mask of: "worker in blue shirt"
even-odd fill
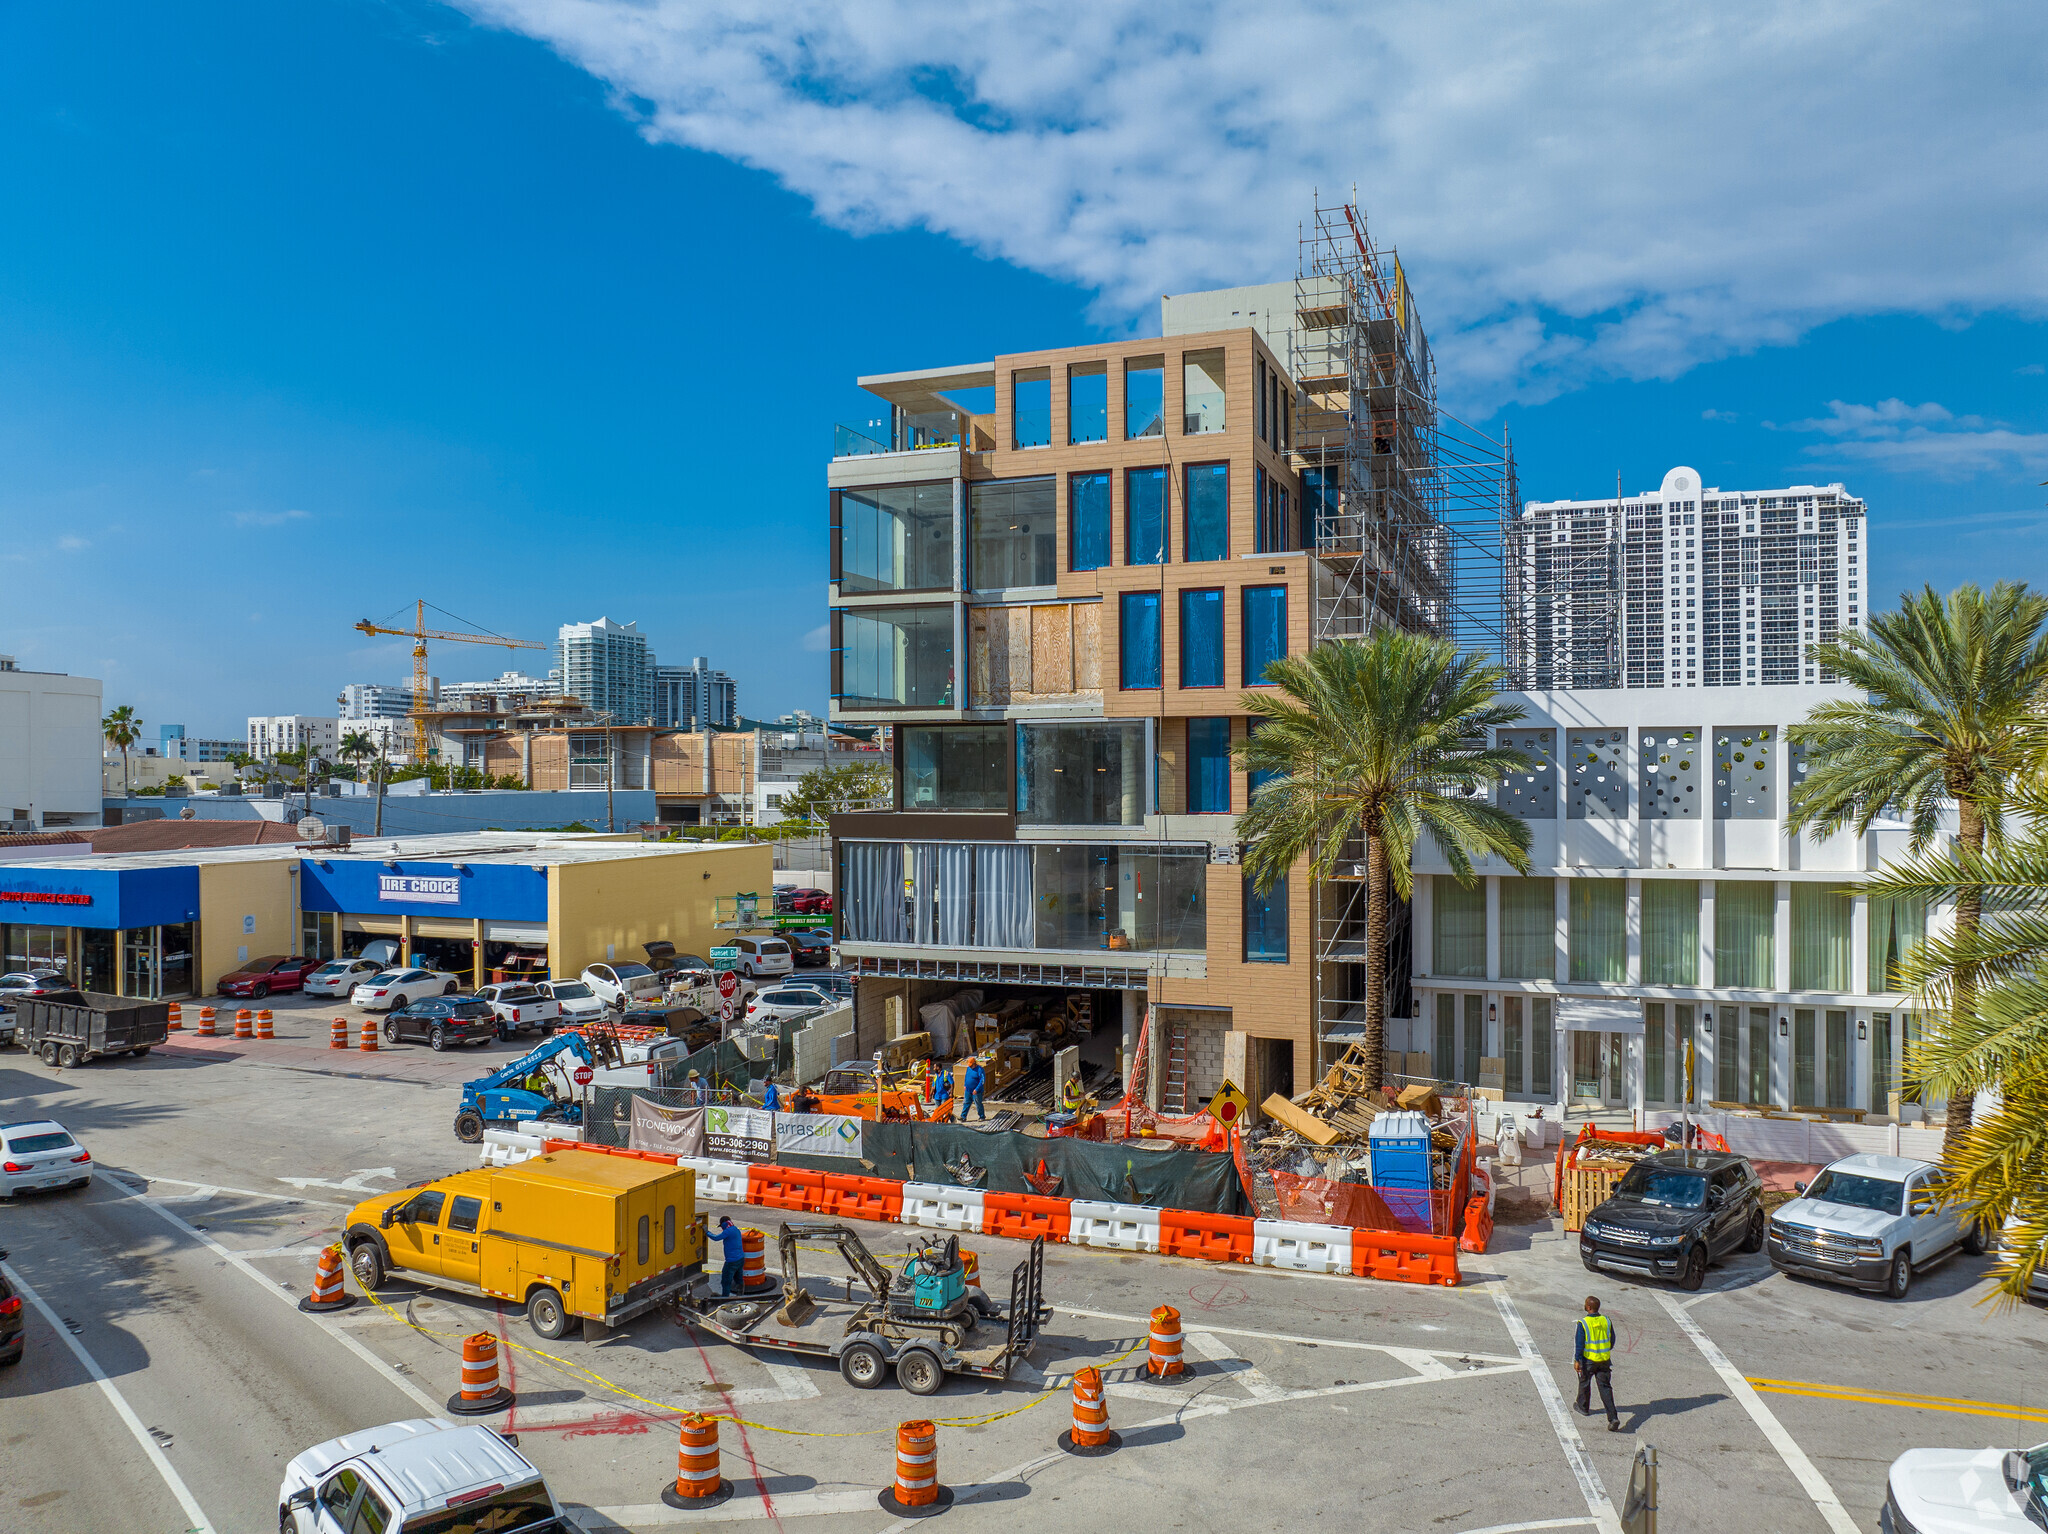
[[[942,1107],[951,1100],[954,1089],[954,1081],[952,1069],[949,1063],[941,1069],[936,1082],[933,1099],[935,1107]]]
[[[770,1078],[765,1085],[763,1104],[764,1109],[769,1112],[779,1112],[780,1102],[778,1087],[774,1080]]]
[[[1591,1415],[1591,1395],[1596,1382],[1610,1432],[1620,1431],[1620,1426],[1611,1384],[1611,1365],[1615,1332],[1611,1320],[1603,1315],[1599,1298],[1588,1296],[1584,1302],[1585,1314],[1575,1326],[1575,1364],[1580,1379],[1576,1407],[1581,1416]]]
[[[744,1234],[742,1228],[733,1223],[729,1216],[723,1216],[715,1236],[724,1250],[721,1271],[721,1295],[729,1297],[743,1292]]]
[[[985,1082],[985,1072],[979,1056],[973,1056],[969,1061],[963,1073],[961,1082],[963,1095],[959,1117],[964,1121],[970,1111],[975,1112],[980,1119],[986,1121],[986,1112],[983,1097]]]

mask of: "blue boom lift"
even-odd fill
[[[616,1042],[607,1035],[600,1035],[596,1044],[582,1032],[559,1032],[542,1041],[536,1048],[485,1077],[465,1083],[453,1130],[461,1143],[479,1143],[486,1128],[515,1129],[536,1123],[581,1124],[583,1106],[563,1054],[589,1066],[618,1065]],[[538,1071],[548,1090],[535,1092],[525,1084]]]

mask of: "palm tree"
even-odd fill
[[[1327,880],[1354,837],[1364,841],[1367,890],[1365,1062],[1371,1088],[1379,1088],[1385,1039],[1386,945],[1390,891],[1407,898],[1412,887],[1411,858],[1425,831],[1434,837],[1459,880],[1471,882],[1473,857],[1495,855],[1526,873],[1531,836],[1526,822],[1486,802],[1489,787],[1531,763],[1519,751],[1489,745],[1489,732],[1524,717],[1521,708],[1496,701],[1505,673],[1478,653],[1461,653],[1451,642],[1386,630],[1363,642],[1344,641],[1273,662],[1265,674],[1278,693],[1246,694],[1241,705],[1263,722],[1232,750],[1243,771],[1277,775],[1261,785],[1239,827],[1248,845],[1243,866],[1261,894],[1273,888],[1305,856],[1316,881]]]
[[[1809,650],[1813,659],[1865,694],[1863,698],[1819,705],[1787,737],[1806,752],[1807,774],[1792,796],[1788,829],[1810,829],[1816,840],[1848,827],[1861,836],[1888,807],[1904,814],[1911,828],[1913,853],[1923,856],[1934,843],[1946,804],[1956,804],[1962,851],[1974,857],[2003,844],[2016,785],[2039,764],[2042,726],[2037,703],[2048,683],[2048,599],[2019,583],[2000,582],[1988,592],[1966,584],[1944,598],[1930,586],[1902,598],[1899,611],[1871,617],[1868,635],[1852,630]],[[1947,990],[1947,1024],[1968,1035],[1974,1026],[1977,982],[1968,944],[1982,917],[1982,895],[1966,881],[1952,888],[1960,959]],[[1949,1097],[1944,1157],[1969,1133],[1977,1083],[1957,1082]]]
[[[362,760],[379,754],[378,747],[366,731],[352,730],[343,734],[337,753],[360,773]]]
[[[122,756],[124,795],[130,792],[129,752],[139,739],[141,721],[132,706],[122,705],[110,711],[102,721],[103,735],[107,742],[120,750]]]

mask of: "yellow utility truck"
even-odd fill
[[[582,1148],[557,1151],[511,1166],[464,1171],[419,1186],[377,1195],[351,1209],[343,1238],[352,1272],[365,1291],[375,1291],[393,1274],[430,1285],[507,1300],[524,1307],[535,1333],[551,1341],[565,1335],[572,1316],[582,1317],[586,1338],[599,1336],[681,1294],[703,1269],[708,1233],[694,1209],[694,1172],[668,1161]]]

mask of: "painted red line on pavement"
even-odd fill
[[[783,1527],[770,1495],[766,1490],[745,1424],[739,1419],[728,1390],[720,1390],[720,1397],[739,1432],[743,1453],[746,1458],[767,1516],[779,1531]],[[685,1325],[684,1330],[698,1352],[706,1372],[707,1380],[716,1380],[717,1376],[710,1363],[702,1342],[694,1328]]]

